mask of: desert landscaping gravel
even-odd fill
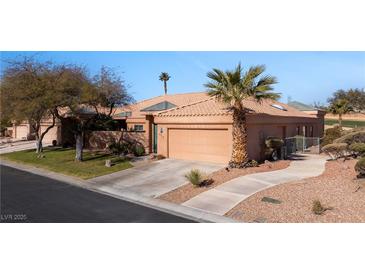
[[[227,213],[226,216],[239,220],[247,222],[332,222],[365,222],[365,184],[364,180],[356,180],[356,174],[354,170],[355,160],[353,159],[345,161],[341,160],[327,162],[325,171],[321,176],[305,179],[300,181],[287,183],[266,189],[251,196],[239,204]],[[314,200],[319,200],[323,206],[333,208],[324,212],[323,215],[317,215],[311,212],[312,205]],[[281,201],[280,205],[260,201],[264,197],[270,197]]]
[[[245,175],[255,173],[272,171],[287,168],[291,162],[287,160],[282,160],[274,162],[267,162],[260,165],[258,167],[254,167],[242,169],[229,169],[229,172],[224,168],[212,173],[208,177],[208,179],[212,179],[213,183],[208,186],[200,187],[196,187],[189,183],[170,192],[164,194],[157,198],[172,202],[180,204],[186,201],[203,192],[213,188],[232,179]]]

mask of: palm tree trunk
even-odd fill
[[[247,135],[247,131],[246,114],[244,110],[240,110],[235,108],[233,112],[233,130],[232,134],[233,140],[232,156],[230,161],[229,166],[235,168],[244,168],[248,161],[247,144],[248,140]]]
[[[339,124],[339,128],[342,129],[342,114],[339,114],[339,120],[338,118]]]
[[[164,86],[165,96],[167,93],[167,83],[168,82],[164,81]]]

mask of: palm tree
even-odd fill
[[[229,105],[233,112],[233,146],[231,160],[229,164],[230,167],[242,168],[246,166],[249,161],[247,150],[247,130],[246,115],[248,111],[243,105],[243,100],[249,98],[253,98],[258,101],[265,99],[277,99],[280,97],[279,93],[272,92],[273,88],[272,85],[277,83],[276,78],[268,75],[259,77],[265,70],[265,66],[262,65],[250,67],[248,71],[243,73],[240,62],[234,70],[223,71],[218,69],[208,72],[207,77],[211,79],[205,86],[207,87],[209,95],[216,97],[216,99]]]
[[[170,78],[169,74],[166,72],[162,72],[159,77],[159,80],[164,82],[164,86],[165,96],[167,93],[167,82]]]
[[[338,120],[339,122],[339,128],[342,129],[342,115],[351,112],[353,109],[349,103],[350,102],[346,99],[337,99],[336,101],[332,102],[328,109],[330,113],[334,114],[339,116]]]

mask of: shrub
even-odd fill
[[[340,126],[334,126],[336,127],[326,129],[324,135],[323,139],[322,140],[322,145],[324,146],[333,143],[334,140],[340,137],[343,131],[338,127]]]
[[[157,160],[161,160],[167,158],[164,156],[159,154],[157,155],[156,155],[155,159]]]
[[[355,143],[365,143],[365,131],[354,131],[334,140],[334,143],[346,143],[349,145]]]
[[[246,163],[246,167],[257,167],[259,165],[257,161],[255,160],[250,160]]]
[[[363,157],[359,159],[355,166],[355,170],[358,174],[357,176],[360,178],[365,177],[365,157]]]
[[[322,206],[321,202],[319,200],[315,200],[314,202],[313,200],[312,208],[312,212],[317,215],[322,215],[326,210],[326,208]]]
[[[129,145],[126,143],[112,142],[108,147],[109,150],[115,155],[124,155],[128,153],[129,151]]]
[[[357,156],[365,156],[365,143],[354,143],[349,146],[349,150],[355,154]]]
[[[284,141],[282,139],[275,137],[269,137],[265,140],[265,144],[267,148],[275,149],[279,149],[284,145]]]
[[[347,134],[356,132],[365,131],[365,127],[356,127],[358,128],[354,128],[347,130],[343,130],[341,134],[341,136],[347,135]]]
[[[195,186],[202,186],[204,184],[205,178],[203,177],[205,177],[201,171],[197,169],[192,169],[190,172],[185,175],[185,177],[189,182]]]
[[[336,143],[332,144],[329,144],[323,147],[322,150],[322,151],[328,155],[333,159],[336,159],[341,157],[346,156],[347,150],[348,152],[348,147],[347,143]]]
[[[265,151],[264,151],[266,160],[267,159],[270,159],[277,160],[281,152],[281,148],[283,147],[284,143],[285,142],[281,139],[276,137],[267,137],[265,141]]]
[[[138,157],[141,156],[143,156],[145,154],[145,150],[143,146],[139,144],[137,144],[133,146],[133,154]]]

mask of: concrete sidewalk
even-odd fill
[[[325,168],[326,158],[319,155],[305,154],[307,155],[298,155],[296,159],[293,160],[288,168],[269,172],[256,173],[243,176],[233,179],[208,191],[204,192],[185,202],[182,205],[220,215],[223,215],[239,203],[251,195],[264,189],[275,185],[299,180],[310,177],[316,177],[323,173]]]

